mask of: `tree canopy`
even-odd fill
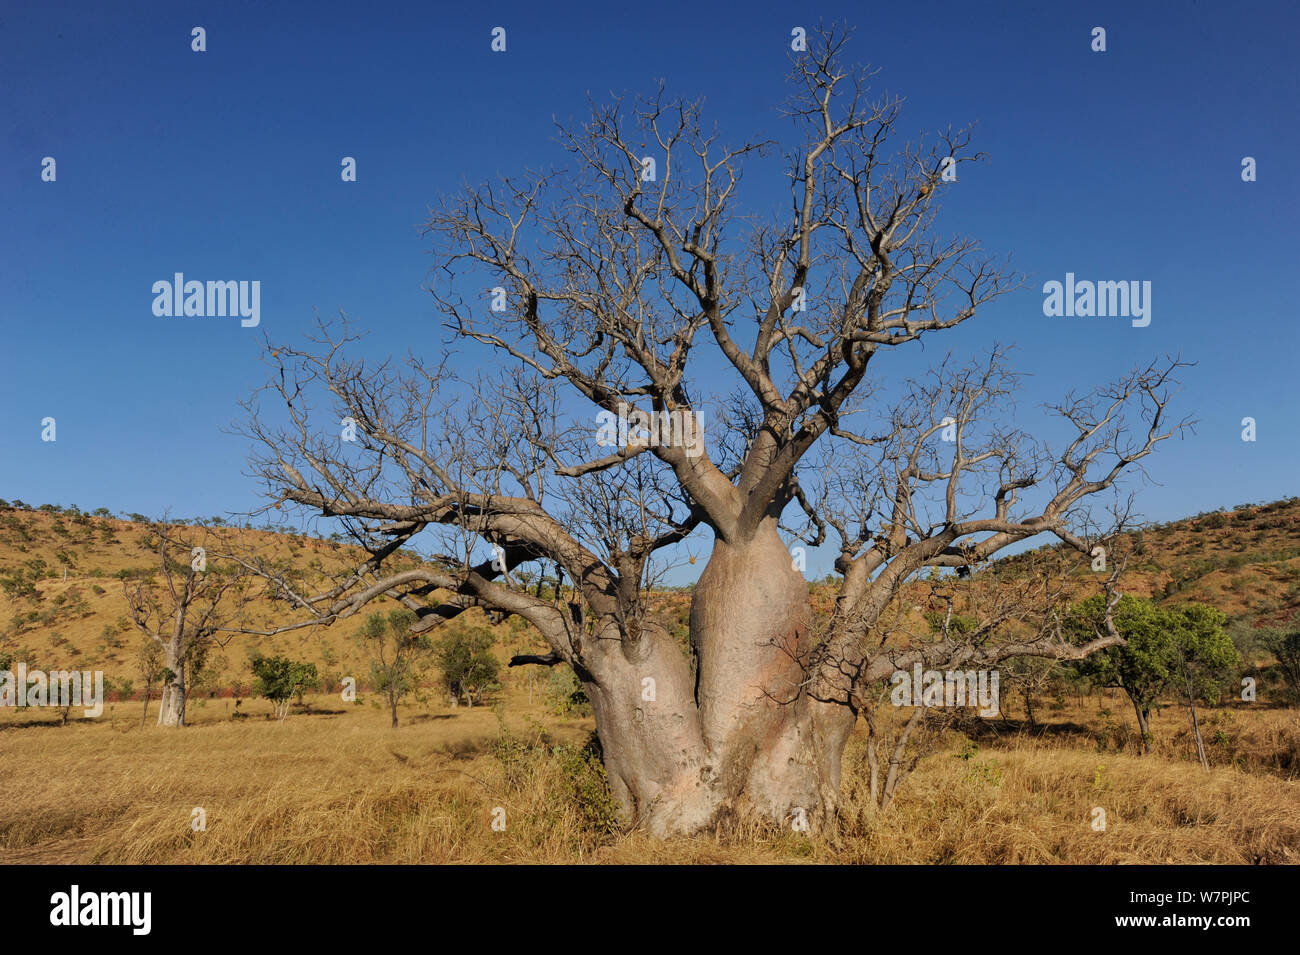
[[[429,291],[451,338],[445,349],[399,363],[358,358],[359,337],[346,321],[322,324],[308,341],[269,348],[270,382],[248,405],[247,433],[270,501],[340,521],[368,555],[313,594],[266,567],[308,626],[333,623],[384,597],[416,614],[415,634],[431,631],[472,608],[528,620],[552,648],[515,664],[571,664],[592,703],[614,792],[629,816],[662,833],[705,827],[729,808],[750,806],[775,819],[833,811],[841,751],[869,686],[912,664],[986,666],[1020,655],[1074,660],[1124,641],[1109,620],[1084,644],[1060,636],[1061,581],[988,594],[980,624],[937,640],[914,636],[887,612],[924,572],[958,570],[968,577],[1010,546],[1047,534],[1088,565],[1107,609],[1118,601],[1118,567],[1105,563],[1104,546],[1130,512],[1119,493],[1109,516],[1088,506],[1186,424],[1168,417],[1179,361],[1137,362],[1130,373],[1049,406],[1053,440],[1024,431],[1013,413],[1021,382],[1003,346],[884,383],[875,372],[922,342],[965,323],[1021,280],[971,240],[939,229],[941,199],[977,154],[969,127],[899,142],[900,98],[871,94],[871,71],[845,58],[846,30],[824,29],[792,57],[784,136],[727,139],[705,119],[703,102],[667,93],[590,102],[587,121],[557,128],[567,165],[503,175],[438,198],[425,226],[435,251]],[[698,530],[711,536],[711,554],[692,595],[689,655],[649,613],[646,595],[677,546]],[[794,543],[832,546],[839,590],[828,621],[814,622]],[[789,201],[768,213],[745,200],[749,176],[780,177]],[[393,567],[395,554],[410,544],[431,557],[417,566]],[[522,587],[521,566],[557,582],[547,590]],[[1062,580],[1071,568],[1045,561]]]

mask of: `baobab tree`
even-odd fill
[[[165,521],[152,522],[142,546],[154,552],[156,564],[148,574],[123,578],[123,589],[131,622],[150,641],[160,649],[159,659],[149,662],[142,657],[142,671],[161,665],[162,683],[158,726],[179,727],[185,726],[188,679],[191,670],[200,664],[213,644],[224,645],[239,622],[250,598],[249,582],[251,578],[246,568],[224,554],[231,549],[227,538],[210,528],[192,528]]]
[[[1085,506],[1178,429],[1165,412],[1178,362],[1148,365],[1050,409],[1060,446],[1017,430],[1007,417],[1018,383],[1001,348],[961,366],[953,361],[892,389],[867,377],[872,365],[966,321],[1018,282],[969,239],[941,237],[935,219],[954,169],[974,160],[970,130],[948,131],[928,145],[895,145],[900,102],[870,98],[867,70],[845,65],[845,31],[825,29],[793,60],[786,143],[757,139],[728,147],[704,127],[701,104],[667,95],[592,103],[590,120],[558,129],[570,165],[471,186],[438,202],[426,223],[436,254],[430,291],[460,352],[375,364],[357,356],[357,336],[346,324],[321,323],[305,343],[268,345],[269,386],[247,403],[255,466],[275,504],[339,520],[368,553],[315,593],[284,579],[280,590],[304,612],[292,626],[328,625],[386,597],[416,613],[415,633],[428,631],[472,608],[528,620],[548,641],[550,653],[515,658],[511,665],[571,665],[589,696],[611,786],[629,822],[662,836],[707,830],[740,813],[819,826],[835,818],[843,750],[870,688],[912,664],[990,666],[1012,655],[1075,659],[1123,640],[1108,621],[1084,644],[1063,639],[1049,609],[1013,628],[907,643],[887,622],[889,610],[922,572],[969,575],[1003,550],[1040,534],[1088,556],[1107,534]],[[696,530],[712,547],[693,593],[687,653],[647,608],[648,583]],[[831,618],[815,624],[794,540],[817,546],[837,535],[839,588]],[[740,204],[744,169],[788,186],[788,211],[766,217]],[[546,591],[521,587],[520,565],[562,582]],[[394,569],[394,554],[420,547],[428,560]],[[1117,578],[1109,567],[1096,583],[1114,604]]]

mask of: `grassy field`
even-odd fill
[[[1296,863],[1300,861],[1300,709],[1279,707],[1281,684],[1271,659],[1253,653],[1242,671],[1259,677],[1260,703],[1201,709],[1211,772],[1199,767],[1185,707],[1168,706],[1153,715],[1154,752],[1139,757],[1133,712],[1122,694],[1038,698],[1034,728],[1008,720],[983,721],[927,739],[925,754],[886,812],[873,811],[868,795],[861,724],[846,756],[843,812],[838,832],[810,835],[762,827],[664,843],[618,828],[598,761],[586,750],[591,720],[556,716],[543,707],[544,673],[506,670],[492,707],[452,708],[438,691],[426,703],[403,706],[399,729],[363,683],[361,704],[345,704],[337,693],[311,697],[283,723],[270,719],[270,704],[251,697],[248,659],[255,651],[315,662],[328,689],[345,675],[364,676],[370,661],[356,636],[360,621],[268,638],[237,636],[215,654],[210,681],[191,695],[184,731],[156,729],[156,701],[141,730],[140,636],[128,625],[120,575],[148,571],[145,527],[138,520],[0,508],[0,649],[38,669],[102,669],[113,682],[101,719],[62,722],[60,710],[0,707],[0,858],[7,862],[241,863],[480,862]],[[1171,605],[1201,599],[1225,610],[1238,631],[1293,622],[1300,613],[1300,501],[1290,500],[1183,519],[1133,535],[1116,548],[1130,560],[1124,590]],[[347,556],[344,546],[298,534],[252,531],[264,553],[315,571]],[[685,635],[690,593],[667,590],[654,596],[654,611],[678,637]],[[498,657],[545,649],[535,631],[506,624],[493,626]],[[833,593],[822,585],[812,589],[814,611],[825,614]],[[1021,716],[1026,701],[1008,693],[1002,714]],[[257,622],[276,623],[275,608],[260,608]]]
[[[1227,709],[1205,713],[1213,767],[1207,775],[1192,758],[1185,711],[1166,709],[1154,719],[1155,753],[1135,756],[1116,717],[1099,715],[1096,699],[1051,713],[1034,733],[1010,723],[989,723],[977,740],[951,731],[938,739],[884,813],[871,812],[865,793],[861,734],[847,754],[844,821],[837,835],[810,835],[760,828],[665,843],[616,830],[595,763],[581,755],[591,722],[548,715],[522,691],[507,691],[496,707],[407,706],[396,731],[382,708],[318,696],[281,724],[262,701],[244,702],[250,716],[232,719],[233,702],[214,699],[192,709],[193,725],[183,730],[140,729],[140,704],[113,703],[102,718],[59,725],[56,713],[10,710],[0,726],[0,856],[6,863],[706,863],[710,862],[1001,863],[1300,863],[1300,709]],[[1105,831],[1093,829],[1098,807],[1106,812]],[[504,831],[491,827],[497,809],[504,809]],[[205,829],[195,830],[196,808],[205,812]]]

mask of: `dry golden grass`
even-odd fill
[[[267,720],[264,701],[191,698],[189,730],[171,731],[140,727],[140,702],[108,703],[103,718],[60,726],[58,711],[0,708],[0,855],[7,862],[249,863],[558,862],[665,863],[760,862],[1240,862],[1300,862],[1300,711],[1257,706],[1206,710],[1200,715],[1213,769],[1208,775],[1196,764],[1185,711],[1175,706],[1154,715],[1155,752],[1136,756],[1133,719],[1123,698],[1043,709],[1049,731],[1033,735],[986,723],[976,744],[952,732],[923,760],[885,814],[866,806],[859,734],[846,757],[844,818],[839,832],[814,837],[752,825],[719,836],[662,842],[601,827],[608,809],[574,750],[590,733],[590,721],[551,718],[528,700],[528,674],[504,673],[503,702],[515,739],[513,763],[502,762],[498,718],[490,710],[403,707],[403,726],[391,731],[386,712],[324,696],[283,724]],[[116,571],[147,564],[142,525],[98,519],[92,524],[25,511],[0,515],[0,571],[9,572],[38,557],[54,568],[61,548],[76,559],[69,580],[40,579],[40,600],[0,598],[0,641],[16,652],[29,646],[43,669],[101,669],[116,679],[136,677],[134,632],[107,643],[103,631],[119,625],[126,608]],[[1160,594],[1174,574],[1198,573],[1176,597],[1221,597],[1251,619],[1288,619],[1300,600],[1300,501],[1195,520],[1147,533],[1144,551],[1134,549],[1133,592]],[[319,663],[323,674],[366,673],[368,663],[347,626],[256,641],[257,649]],[[255,532],[269,555],[309,563],[339,555],[327,542]],[[241,638],[227,648],[216,686],[251,680],[242,654],[255,644]],[[539,649],[535,633],[500,627],[501,651]],[[687,594],[662,594],[662,611],[681,625],[689,609]],[[1248,540],[1251,558],[1238,566],[1196,570],[1198,562],[1239,557]],[[520,744],[538,738],[531,718],[565,751]],[[491,812],[498,805],[506,810],[506,831],[492,831]],[[195,806],[207,811],[207,831],[190,829]],[[1095,807],[1106,811],[1106,831],[1091,829]],[[42,622],[19,619],[36,611],[50,618]]]
[[[1006,749],[985,750],[966,760],[951,748],[923,763],[886,815],[868,815],[838,843],[835,861],[871,862],[1128,864],[1133,863],[1300,863],[1300,790],[1294,781],[1250,775],[1234,769],[1213,769],[1208,775],[1194,762],[1090,752],[1017,739]],[[1105,832],[1094,831],[1091,824],[1097,807],[1105,811]]]
[[[519,759],[510,767],[493,753],[501,725],[491,709],[409,708],[396,731],[383,710],[320,699],[315,713],[296,713],[283,723],[267,720],[261,702],[248,720],[231,721],[221,700],[194,710],[195,725],[181,731],[139,730],[139,706],[120,704],[102,720],[0,730],[0,849],[6,862],[231,863],[1052,863],[1292,863],[1300,861],[1300,782],[1227,764],[1206,773],[1175,750],[1176,741],[1149,757],[1097,751],[1097,744],[1071,736],[1007,736],[972,747],[965,737],[950,733],[920,764],[886,813],[872,813],[863,798],[860,735],[846,757],[846,813],[840,833],[813,837],[759,826],[710,837],[659,842],[641,835],[602,832],[590,801],[575,796],[574,762],[551,755],[550,745],[564,744],[570,753],[587,738],[590,722],[545,716],[521,694],[506,694],[506,719]],[[1261,746],[1297,716],[1294,710],[1238,714],[1238,721],[1256,720]],[[1155,726],[1158,737],[1174,737],[1178,715],[1166,711]],[[506,831],[491,830],[492,809],[506,809]],[[190,828],[194,807],[206,810],[206,832]],[[1092,830],[1094,806],[1106,810],[1106,831]],[[549,747],[529,748],[543,726]]]

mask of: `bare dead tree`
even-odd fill
[[[187,672],[212,644],[223,646],[229,640],[232,626],[241,620],[251,594],[247,585],[251,577],[244,565],[231,561],[225,551],[230,550],[227,535],[209,527],[191,528],[164,520],[152,523],[143,546],[154,553],[156,569],[150,575],[125,578],[122,583],[130,620],[146,639],[161,649],[162,685],[158,726],[184,727],[187,696]],[[141,656],[142,674],[159,663],[147,654]],[[146,710],[152,681],[146,676]]]
[[[900,644],[882,632],[884,614],[922,571],[969,572],[1010,547],[1042,534],[1086,555],[1105,537],[1083,508],[1180,428],[1165,413],[1177,362],[1149,366],[1050,410],[1070,434],[1059,448],[1004,423],[1017,384],[1001,349],[966,367],[947,364],[895,394],[867,380],[873,361],[965,321],[1018,282],[968,239],[940,236],[935,224],[948,170],[974,160],[970,130],[947,131],[932,141],[897,145],[898,100],[870,98],[867,71],[844,64],[844,31],[825,29],[792,61],[789,146],[758,139],[727,147],[704,126],[700,104],[666,95],[591,104],[591,120],[559,131],[572,166],[488,182],[439,201],[426,225],[437,251],[431,292],[457,345],[496,362],[445,352],[438,363],[368,361],[349,326],[321,325],[305,344],[269,346],[270,384],[247,404],[254,468],[275,505],[342,522],[366,556],[315,588],[251,557],[245,561],[301,612],[293,627],[329,625],[384,597],[415,612],[422,633],[472,608],[530,621],[552,648],[514,663],[571,664],[591,700],[611,785],[629,820],[658,835],[706,830],[734,812],[824,820],[834,815],[844,747],[869,687],[912,663],[989,666],[1016,654],[1072,659],[1121,641],[1113,630],[1080,647],[1039,629],[1021,637]],[[713,533],[712,551],[693,594],[688,655],[647,612],[646,590],[677,545],[702,526]],[[782,535],[792,530],[811,546],[838,534],[841,588],[828,626],[813,627],[808,588]],[[781,163],[789,188],[789,211],[769,218],[739,211],[743,169]],[[524,589],[518,567],[553,567],[554,589]],[[452,368],[497,368],[473,378]]]

